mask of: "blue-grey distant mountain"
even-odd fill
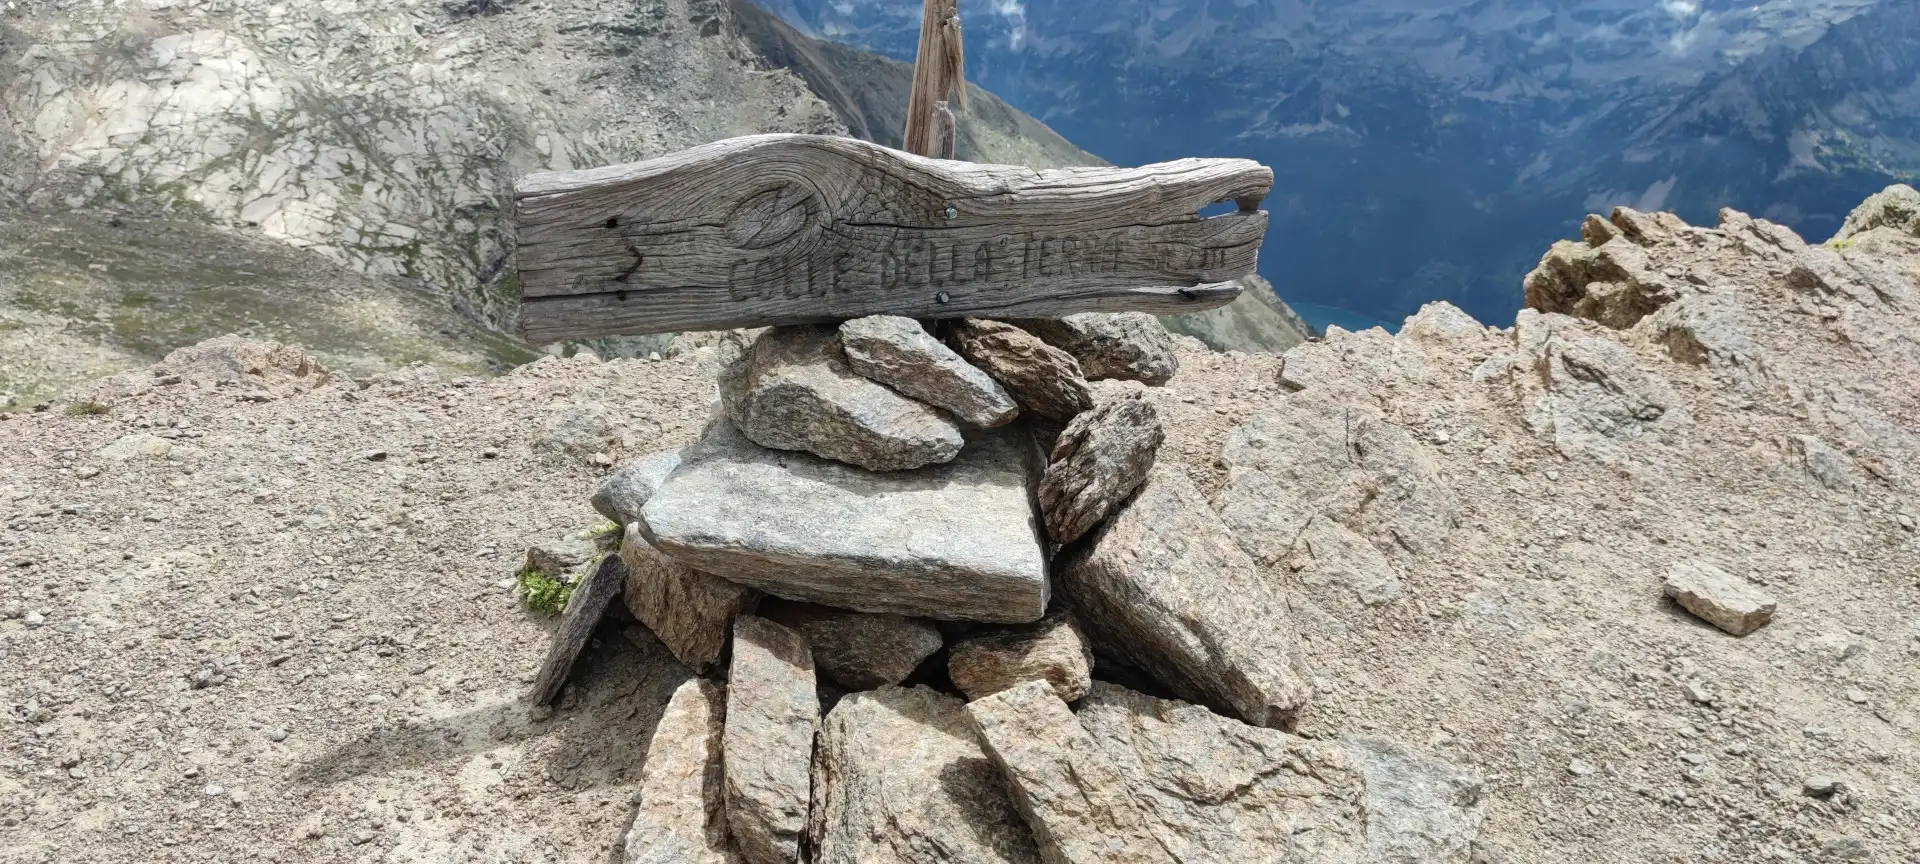
[[[1827,237],[1860,198],[1920,170],[1920,0],[1345,0],[962,0],[969,77],[1087,149],[1122,165],[1186,156],[1246,155],[1275,167],[1272,231],[1260,269],[1287,299],[1396,320],[1429,299],[1447,299],[1488,320],[1505,319],[1518,302],[1521,276],[1579,214],[1619,204],[1674,210],[1696,222],[1727,205],[1782,221],[1809,236]],[[911,59],[920,4],[900,0],[769,0],[772,10],[812,34]]]

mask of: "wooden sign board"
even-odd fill
[[[1254,270],[1268,217],[1256,207],[1271,187],[1272,170],[1247,159],[1188,159],[1136,168],[1033,169],[929,159],[846,137],[782,134],[733,138],[632,165],[530,175],[516,188],[522,330],[536,344],[576,338],[821,322],[884,314],[929,318],[970,316],[1051,317],[1086,311],[1188,312],[1222,306],[1239,294],[1233,280]],[[1203,206],[1237,201],[1237,212],[1202,218]]]

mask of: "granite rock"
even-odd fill
[[[1061,592],[1088,631],[1097,652],[1110,656],[1157,680],[1185,698],[1222,709],[1258,726],[1279,726],[1287,722],[1312,692],[1300,664],[1296,636],[1283,599],[1267,584],[1192,483],[1176,469],[1160,465],[1130,502],[1073,552],[1059,574]]]
[[[1071,420],[1054,443],[1049,464],[1039,484],[1037,499],[1049,534],[1057,544],[1073,543],[1119,507],[1146,479],[1165,436],[1156,408],[1136,390],[1115,395]]]
[[[1078,362],[1067,352],[1049,345],[1035,335],[1009,324],[983,319],[964,319],[954,324],[953,338],[961,356],[1005,386],[1022,408],[1047,419],[1064,422],[1093,405],[1092,395]]]
[[[1770,622],[1776,609],[1776,600],[1753,587],[1744,580],[1707,561],[1695,559],[1678,562],[1668,572],[1664,581],[1664,593],[1689,612],[1734,636],[1748,635]]]
[[[963,423],[976,428],[994,428],[1012,421],[1020,412],[1017,403],[990,375],[971,365],[931,335],[914,319],[896,316],[871,316],[842,323],[839,334],[849,365],[858,374],[885,385],[909,397],[948,411]]]
[[[653,545],[684,565],[781,597],[860,611],[1003,623],[1031,622],[1043,616],[1049,597],[1047,559],[1039,538],[1029,488],[1035,457],[1029,439],[1019,427],[980,432],[955,462],[914,472],[876,473],[803,454],[768,451],[714,423],[707,437],[684,453],[683,463],[642,510],[644,529]]]
[[[1061,700],[1071,702],[1083,697],[1091,686],[1092,653],[1083,632],[1070,613],[1056,613],[1033,625],[984,628],[968,633],[953,645],[948,658],[949,678],[971,699],[983,698],[1028,680],[1043,680],[1049,683]]]
[[[912,469],[951,461],[965,443],[955,422],[935,409],[855,373],[848,364],[834,328],[826,326],[771,327],[756,340],[744,359],[744,369],[730,379],[738,388],[727,401],[734,424],[748,438],[764,447],[807,452],[877,471]]]
[[[748,864],[792,864],[799,860],[810,800],[810,771],[819,710],[811,653],[805,639],[794,631],[756,616],[741,616],[736,620],[729,672],[723,750],[726,819],[737,849]]]
[[[1086,377],[1093,380],[1114,379],[1134,380],[1157,386],[1168,382],[1178,372],[1179,362],[1173,349],[1171,335],[1155,316],[1142,312],[1096,313],[1071,314],[1057,319],[1019,319],[1008,322],[1034,333],[1046,342],[1074,356]]]
[[[943,647],[940,631],[924,620],[895,615],[854,612],[810,604],[786,602],[764,602],[756,614],[798,631],[809,642],[817,671],[849,690],[870,690],[901,683],[925,660]]]
[[[625,861],[629,864],[742,864],[729,842],[723,795],[722,739],[726,696],[723,686],[697,678],[686,681],[675,691],[655,729],[640,776],[638,812],[625,837]]]
[[[619,555],[626,566],[623,601],[628,611],[657,637],[679,661],[698,674],[705,674],[725,656],[731,624],[737,614],[751,607],[760,596],[757,591],[687,567],[658,552],[640,532],[637,524],[628,524]]]
[[[678,451],[662,451],[647,455],[628,463],[607,476],[593,492],[590,501],[595,510],[617,525],[624,527],[637,519],[640,509],[679,464],[680,458]]]
[[[1004,779],[982,750],[961,700],[923,687],[889,688],[844,696],[825,718],[815,763],[810,838],[813,864],[1038,864],[1041,860],[1031,833],[1015,807]]]

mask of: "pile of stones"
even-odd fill
[[[622,527],[621,545],[577,587],[533,697],[550,701],[593,625],[616,599],[696,676],[674,694],[651,742],[636,818],[624,841],[628,862],[1062,862],[1467,861],[1482,809],[1478,776],[1379,740],[1308,741],[1285,731],[1312,691],[1279,590],[1268,584],[1185,474],[1155,463],[1164,429],[1142,385],[1090,386],[1089,377],[1164,384],[1178,369],[1169,335],[1151,315],[1080,314],[1057,320],[921,322],[882,315],[831,325],[772,328],[723,344],[718,406],[702,437],[683,451],[649,455],[614,471],[592,497],[595,508]]]

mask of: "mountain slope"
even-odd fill
[[[1270,238],[1261,271],[1287,298],[1397,320],[1430,299],[1447,299],[1479,315],[1497,315],[1514,302],[1535,250],[1562,234],[1560,214],[1624,204],[1706,220],[1722,205],[1769,214],[1810,235],[1829,235],[1852,202],[1920,169],[1911,141],[1920,5],[1912,0],[1442,0],[1362,0],[1339,4],[1254,0],[1233,3],[1049,0],[1023,3],[963,4],[971,78],[1085,147],[1124,165],[1188,155],[1257,157],[1277,171]],[[911,56],[917,11],[876,0],[779,0],[771,7],[807,32],[895,56]]]

